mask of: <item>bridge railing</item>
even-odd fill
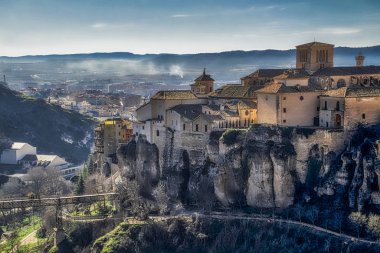
[[[54,206],[58,206],[75,204],[84,203],[90,203],[97,202],[105,200],[116,200],[118,197],[118,193],[110,193],[93,194],[87,195],[69,196],[53,197],[33,199],[28,199],[20,198],[22,199],[4,200],[0,200],[0,210],[3,210],[19,208],[39,207]]]

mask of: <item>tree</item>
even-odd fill
[[[81,174],[78,181],[76,185],[75,193],[78,195],[80,195],[84,193],[85,189],[85,183],[83,177],[83,175]]]
[[[165,184],[161,181],[158,185],[153,192],[154,198],[155,196],[156,203],[161,214],[167,214],[169,211],[169,198],[166,192],[166,188]]]
[[[90,154],[87,161],[87,167],[86,165],[88,172],[88,174],[92,175],[91,174],[95,173],[96,167],[95,168],[95,163],[93,157],[93,156],[94,155]]]
[[[153,204],[151,200],[142,196],[139,185],[136,180],[129,180],[125,178],[124,178],[116,183],[116,188],[118,192],[123,199],[123,205],[128,208],[133,215],[138,217],[142,219],[147,219],[149,213],[153,208]]]
[[[36,168],[33,168],[28,171],[27,175],[27,179],[30,183],[28,185],[29,190],[34,193],[38,197],[43,195],[47,196],[62,195],[66,194],[70,192],[70,188],[67,181],[64,179],[59,170],[55,169],[45,168],[40,167]]]
[[[22,181],[17,178],[10,178],[9,181],[2,186],[0,192],[0,196],[7,198],[12,197],[19,197],[25,195],[26,188]]]
[[[312,223],[314,225],[315,225],[315,221],[319,220],[318,219],[318,215],[319,211],[317,207],[314,206],[309,209],[308,209],[306,214],[308,218]]]

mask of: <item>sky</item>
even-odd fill
[[[279,0],[275,1],[255,0],[83,0],[0,0],[0,56],[11,56],[57,54],[103,52],[131,52],[140,54],[151,53],[189,53],[216,52],[236,50],[289,49],[296,45],[316,40],[341,46],[358,47],[380,45],[380,0]]]

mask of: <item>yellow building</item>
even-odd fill
[[[111,118],[113,119],[108,119],[100,123],[98,127],[95,130],[95,151],[98,153],[102,153],[106,157],[112,154],[115,154],[119,144],[128,142],[133,136],[133,128],[132,123],[128,120],[124,120],[120,118]]]

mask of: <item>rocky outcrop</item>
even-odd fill
[[[172,138],[168,138],[167,145],[172,145],[164,150],[166,165],[163,169],[159,167],[159,156],[158,148],[141,137],[136,141],[132,141],[118,150],[118,157],[123,173],[130,178],[135,177],[145,184],[144,188],[153,189],[159,180],[165,183],[168,196],[172,201],[180,201],[185,204],[195,204],[202,206],[218,203],[227,206],[248,206],[264,208],[284,208],[293,204],[297,201],[320,201],[325,204],[332,203],[337,206],[348,207],[361,210],[372,201],[373,196],[379,191],[378,169],[378,152],[376,144],[377,135],[371,135],[371,138],[359,140],[370,134],[359,135],[348,132],[333,130],[318,130],[257,125],[246,131],[230,131],[222,136],[218,133],[212,133],[208,144],[204,149],[204,163],[200,162],[199,155],[193,159],[194,151],[182,145],[179,150]],[[202,151],[196,150],[198,154]]]
[[[153,187],[159,182],[161,174],[160,172],[158,152],[156,145],[149,143],[144,136],[139,136],[137,141],[134,139],[127,144],[120,147],[117,151],[117,156],[119,163],[120,173],[122,177],[125,177],[131,180],[136,180],[138,184],[141,191],[147,194],[151,194]]]

